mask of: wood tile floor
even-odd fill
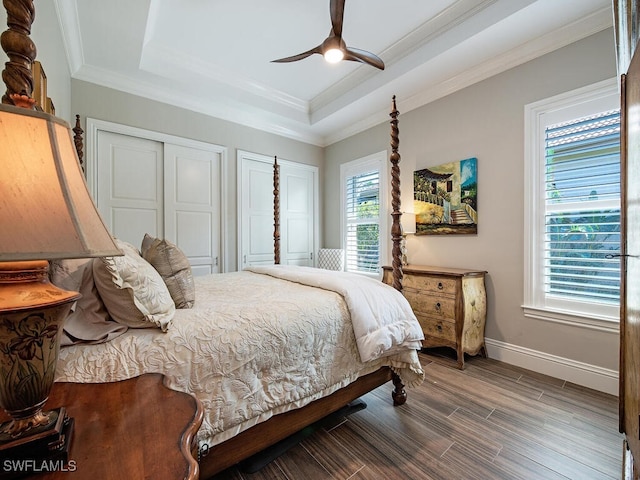
[[[476,357],[467,358],[464,372],[453,368],[454,362],[445,355],[433,351],[420,355],[427,378],[421,387],[408,390],[408,402],[402,407],[392,407],[390,384],[380,387],[362,398],[367,404],[367,408],[350,416],[334,427],[316,432],[256,473],[247,474],[234,467],[215,476],[212,480],[256,480],[275,479],[298,480],[343,479],[363,480],[406,479],[460,480],[521,479],[574,479],[579,480],[620,479],[622,469],[622,435],[618,433],[618,401],[615,397],[493,360]]]

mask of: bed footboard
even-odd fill
[[[206,454],[200,458],[200,475],[204,480],[228,468],[308,426],[343,407],[347,404],[376,388],[392,380],[395,388],[392,394],[394,405],[402,405],[406,400],[406,393],[403,385],[399,378],[387,366],[361,378],[326,397],[321,398],[304,407],[278,415],[239,434],[222,443],[209,448]]]

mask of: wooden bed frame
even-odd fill
[[[378,370],[360,378],[330,395],[319,399],[301,408],[278,415],[243,432],[228,440],[209,449],[208,454],[200,460],[201,476],[205,479],[284,439],[336,411],[365,394],[391,380],[394,386],[392,397],[394,406],[403,405],[408,398],[400,377],[388,367],[383,367]],[[391,114],[391,150],[390,161],[392,165],[391,195],[392,199],[392,219],[391,235],[393,244],[392,249],[392,261],[393,287],[402,292],[401,230],[400,223],[401,215],[399,153],[398,149],[399,143],[398,113],[395,96],[393,96]],[[273,177],[274,195],[274,264],[280,264],[279,199],[279,167],[275,156]]]
[[[368,392],[392,380],[394,387],[392,395],[394,405],[405,404],[407,396],[400,378],[386,366],[360,378],[330,395],[313,402],[304,407],[278,415],[245,431],[226,441],[212,447],[199,458],[200,476],[205,479],[267,448],[338,410]],[[33,78],[30,67],[35,58],[35,47],[29,36],[35,13],[33,0],[4,0],[4,5],[7,10],[11,41],[2,44],[9,58],[2,76],[7,88],[2,103],[14,104],[10,96],[14,94],[33,96]],[[402,291],[402,280],[400,210],[400,189],[398,112],[394,95],[392,102],[391,119],[391,150],[390,161],[392,165],[392,220],[391,234],[393,245],[392,249],[393,287]],[[274,164],[274,262],[280,264],[279,203],[279,168],[276,157]],[[80,116],[76,115],[74,140],[80,164],[84,171],[83,150],[83,130],[80,123]]]
[[[391,380],[394,386],[392,393],[393,404],[397,406],[406,403],[407,395],[400,377],[388,367],[383,367],[378,370],[360,378],[330,395],[314,401],[306,406],[277,415],[264,422],[260,423],[221,443],[209,448],[199,456],[200,472],[201,479],[206,479],[271,446],[336,411],[365,394]],[[391,121],[391,150],[390,161],[392,165],[392,223],[391,234],[393,245],[392,249],[393,287],[402,291],[401,233],[400,224],[400,172],[399,167],[400,155],[398,151],[399,140],[398,113],[395,96],[392,100]],[[276,156],[273,167],[274,203],[274,264],[280,264],[279,204],[279,167]],[[84,171],[83,154],[83,130],[77,114],[74,130],[74,141],[80,163]]]

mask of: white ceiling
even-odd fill
[[[388,119],[391,96],[397,95],[400,112],[405,112],[519,64],[607,28],[613,25],[611,0],[346,0],[343,37],[348,46],[373,52],[385,61],[385,71],[350,61],[330,66],[318,54],[294,63],[278,64],[270,61],[303,52],[321,43],[331,31],[328,0],[56,0],[73,77],[321,146],[325,146]]]

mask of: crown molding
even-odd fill
[[[427,54],[423,52],[419,60],[423,64],[426,58],[432,58],[443,51],[442,38],[445,33],[451,32],[457,27],[463,24],[479,12],[494,4],[498,0],[485,0],[479,4],[473,0],[460,0],[414,30],[380,53],[380,57],[384,60],[387,67],[386,72],[378,72],[368,68],[358,68],[313,98],[310,102],[310,110],[313,124],[330,113],[322,114],[324,110],[329,110],[339,97],[345,97],[357,87],[376,79],[378,83],[392,79],[400,74],[405,73],[414,66],[405,61],[403,66],[397,65],[406,57],[429,44],[434,45]],[[443,49],[449,48],[472,34],[467,30],[458,34],[455,38],[449,38]]]
[[[214,82],[221,85],[225,85],[249,94],[267,100],[275,108],[290,110],[294,117],[298,117],[299,121],[308,120],[309,102],[303,100],[240,75],[221,66],[202,61],[193,56],[186,56],[184,52],[147,42],[142,49],[140,68],[145,71],[156,74],[166,76],[168,72],[179,72],[181,78],[188,77],[196,78],[210,85]]]
[[[592,35],[612,27],[612,20],[609,9],[604,8],[566,26],[513,48],[507,52],[490,60],[463,71],[445,81],[423,86],[421,91],[405,99],[398,99],[399,110],[405,113],[423,106],[486,79]],[[380,110],[374,114],[324,137],[327,146],[359,133],[386,121],[387,111]]]
[[[474,21],[472,32],[482,27],[483,23],[494,21],[497,13],[498,0],[486,0],[478,4],[476,0],[461,0],[387,49],[383,55],[390,68],[375,76],[370,69],[359,68],[343,79],[308,102],[248,79],[236,77],[233,73],[194,59],[185,59],[183,54],[152,43],[150,29],[146,33],[141,60],[142,78],[134,78],[85,64],[77,8],[77,0],[54,0],[72,77],[81,80],[175,106],[316,146],[325,147],[387,121],[388,115],[386,104],[356,121],[352,121],[352,113],[372,95],[387,97],[395,81],[402,82],[402,75],[423,67],[448,50],[463,31],[469,36],[468,22]],[[427,81],[422,83],[419,90],[398,99],[401,110],[406,113],[473,84],[603,30],[613,25],[610,9],[604,8],[571,24],[511,49],[507,52],[464,70],[455,72],[443,81]],[[163,80],[156,77],[175,71],[185,72],[185,62],[193,80],[193,92],[178,91],[163,85]],[[534,0],[513,0],[513,8],[517,10]],[[198,87],[215,90],[215,95],[205,96]],[[150,11],[149,22],[153,23],[153,15]]]
[[[156,83],[137,79],[133,80],[128,76],[117,74],[107,70],[86,65],[73,74],[72,78],[115,90],[167,104],[259,130],[317,146],[324,146],[323,137],[306,130],[299,123],[280,116],[255,110],[249,111],[246,105],[222,104],[215,99],[204,99],[197,95],[182,92],[178,92],[173,89],[161,87]]]
[[[84,53],[82,47],[82,41],[76,0],[54,0],[55,9],[57,14],[62,34],[62,38],[70,71],[72,75],[84,65]]]

